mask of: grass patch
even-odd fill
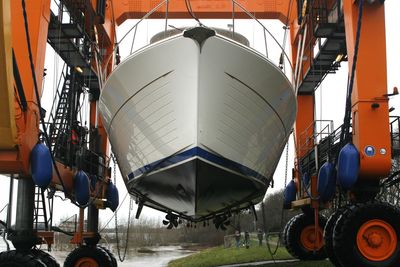
[[[257,266],[260,267],[272,267],[270,266],[277,267],[333,267],[335,266],[328,261],[326,260],[323,261],[314,261],[298,262],[282,263],[262,265]]]
[[[253,262],[264,261],[272,259],[266,247],[266,246],[259,247],[258,245],[254,245],[247,249],[243,247],[239,248],[232,248],[216,247],[207,249],[197,253],[190,255],[186,257],[171,261],[168,265],[170,267],[184,267],[188,266],[195,267],[209,267],[230,264]],[[283,248],[279,248],[274,258],[277,259],[290,259],[291,257],[287,251]]]

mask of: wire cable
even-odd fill
[[[100,233],[102,233],[104,231],[114,218],[116,214],[115,211],[114,213],[111,217],[99,232]],[[116,212],[121,208],[126,199],[129,194],[130,193],[126,193],[121,203],[117,209]]]
[[[191,17],[198,22],[200,26],[204,26],[203,22],[202,24],[201,22],[197,17],[193,11],[190,0],[185,0],[185,4],[188,11]]]
[[[283,27],[284,29],[284,35],[282,43],[282,51],[280,57],[279,62],[283,69],[285,70],[285,66],[284,62],[285,62],[284,58],[284,54],[287,40],[289,25],[289,19],[291,12],[292,8],[293,0],[290,0],[288,8],[288,10],[286,18],[285,26]]]
[[[351,117],[351,111],[352,105],[351,100],[354,84],[355,75],[357,63],[360,39],[362,23],[363,8],[364,0],[360,0],[359,2],[358,17],[356,37],[356,41],[354,51],[352,68],[347,90],[346,102],[346,106],[343,126],[340,138],[341,147],[344,144],[342,143],[350,141],[349,136]]]
[[[131,219],[131,211],[133,208],[133,200],[134,199],[130,198],[129,208],[128,215],[128,223],[126,233],[125,245],[123,254],[121,256],[121,252],[120,243],[118,229],[118,221],[117,214],[118,210],[115,211],[115,231],[117,247],[117,251],[120,262],[123,262],[125,259],[127,254],[129,242],[129,238]],[[115,156],[112,153],[112,158],[114,165],[113,174],[115,187],[116,185],[116,175],[117,177],[116,170],[116,166],[117,164]]]
[[[28,53],[30,64],[31,73],[33,81],[35,94],[39,111],[40,121],[42,125],[43,131],[44,136],[49,147],[50,143],[50,140],[48,135],[47,132],[46,126],[44,121],[44,117],[41,111],[42,109],[41,105],[39,91],[36,76],[33,60],[31,43],[30,40],[28,21],[26,10],[25,0],[22,0],[22,4],[24,21],[24,25],[26,38],[28,49]],[[66,188],[64,183],[61,177],[54,157],[50,152],[53,165],[57,174],[58,179],[64,191],[64,194],[68,195],[67,194]]]
[[[43,130],[43,134],[46,140],[47,146],[50,146],[50,139],[48,135],[44,117],[41,111],[42,110],[38,85],[36,77],[34,64],[33,62],[32,49],[31,45],[29,32],[28,17],[26,11],[26,7],[25,0],[22,0],[22,5],[24,21],[25,34],[28,48],[28,53],[30,64],[30,68],[34,86],[34,90],[39,110],[40,123],[41,123]],[[70,199],[72,203],[81,208],[85,208],[91,205],[95,200],[98,196],[101,190],[99,188],[95,197],[90,200],[87,204],[81,205],[75,201],[72,197],[68,192],[62,179],[55,159],[53,154],[50,152],[51,159],[58,179],[62,187],[65,197]]]

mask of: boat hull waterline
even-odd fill
[[[200,220],[219,213],[256,204],[264,197],[294,122],[297,108],[295,95],[292,86],[280,69],[254,50],[222,36],[209,29],[197,27],[178,35],[153,44],[130,56],[113,71],[103,88],[99,107],[117,161],[129,192],[146,205],[167,212],[174,212],[187,219]]]

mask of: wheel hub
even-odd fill
[[[360,252],[363,256],[369,260],[374,261],[383,261],[391,257],[394,253],[396,249],[397,243],[397,236],[396,232],[392,226],[388,223],[382,220],[375,219],[366,222],[361,226],[357,234],[357,246]]]
[[[310,233],[308,236],[308,238],[309,242],[315,243],[314,242],[316,241],[315,234],[316,233]]]
[[[86,257],[80,259],[76,262],[74,267],[99,267],[97,261],[92,258]]]
[[[382,245],[383,241],[383,237],[378,233],[373,232],[373,233],[366,237],[363,238],[366,238],[368,243],[370,247],[376,248]]]
[[[319,250],[324,246],[323,235],[322,229],[318,228],[318,238],[316,235],[315,229],[314,225],[309,225],[302,230],[300,237],[300,241],[303,247],[308,250],[310,251]],[[319,242],[317,242],[317,237],[318,239]]]

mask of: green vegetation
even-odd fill
[[[267,261],[272,260],[272,258],[265,244],[261,247],[259,247],[257,242],[254,238],[251,242],[251,245],[249,249],[242,247],[238,248],[234,247],[228,248],[221,246],[209,248],[183,258],[171,261],[168,265],[168,267],[210,267],[224,265],[243,263]],[[276,267],[334,267],[328,260],[324,261],[295,262],[260,265],[262,267],[267,267],[271,266]],[[292,259],[292,258],[285,248],[280,247],[274,257],[275,260]],[[273,249],[275,247],[271,244]],[[272,239],[272,243],[274,243]]]
[[[264,265],[260,265],[257,267],[335,267],[329,261],[325,260],[326,261],[316,261],[298,262],[282,263],[272,264],[274,265],[268,264]]]
[[[182,267],[186,266],[197,267],[208,267],[229,264],[252,262],[264,261],[272,259],[265,246],[260,247],[257,245],[253,245],[248,249],[243,247],[239,248],[225,248],[221,246],[208,249],[202,251],[183,258],[178,259],[170,262],[168,266],[171,267]],[[284,248],[279,248],[274,258],[277,259],[290,259],[291,257],[288,253]]]

